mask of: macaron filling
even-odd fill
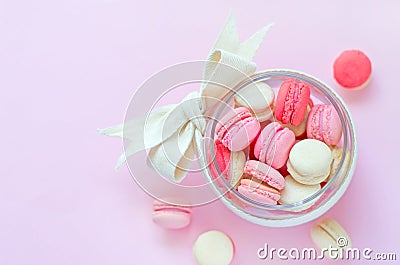
[[[188,214],[192,212],[190,210],[183,207],[173,207],[175,206],[167,207],[169,206],[165,207],[155,208],[154,211],[155,213],[160,212],[166,211],[173,212],[185,213]]]
[[[262,181],[255,179],[242,179],[238,188],[238,191],[242,194],[258,202],[262,203],[273,204],[277,204],[277,202],[280,198],[280,194],[278,191],[262,182]]]

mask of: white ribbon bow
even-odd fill
[[[99,130],[100,133],[109,136],[124,137],[132,141],[120,157],[116,166],[116,170],[131,156],[140,151],[150,149],[148,156],[148,164],[154,168],[161,175],[179,183],[186,175],[194,156],[201,157],[201,142],[206,126],[206,120],[203,115],[206,111],[211,109],[214,104],[228,93],[230,88],[242,81],[244,76],[249,76],[255,73],[256,65],[252,59],[272,24],[261,29],[244,42],[240,43],[233,15],[231,14],[211,51],[204,70],[204,81],[199,92],[193,92],[189,94],[178,104],[164,106],[152,111],[147,116],[112,127]]]

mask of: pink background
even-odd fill
[[[277,229],[260,227],[244,221],[225,208],[220,201],[193,210],[193,223],[182,231],[164,231],[151,222],[151,199],[135,184],[126,167],[115,173],[113,167],[122,150],[122,141],[97,135],[96,129],[121,122],[131,94],[144,80],[164,67],[180,62],[205,58],[231,10],[235,13],[240,36],[243,39],[270,22],[276,22],[255,58],[259,70],[280,67],[302,70],[320,78],[338,90],[350,108],[356,125],[359,143],[359,158],[353,181],[344,197],[325,215],[337,219],[348,231],[355,247],[367,247],[384,252],[398,251],[400,245],[398,224],[399,178],[396,163],[399,141],[396,137],[399,89],[397,83],[400,51],[398,1],[255,1],[251,4],[247,1],[175,1],[168,4],[164,1],[90,0],[49,0],[27,1],[0,1],[0,119],[1,123],[0,216],[0,264],[194,264],[191,246],[199,234],[210,229],[219,229],[229,234],[235,242],[237,251],[234,264],[267,264],[272,262],[258,260],[256,251],[266,243],[273,247],[312,247],[309,231],[314,222],[291,228]],[[345,91],[337,87],[332,77],[332,61],[339,52],[349,48],[362,49],[371,57],[374,69],[372,84],[363,91]],[[284,264],[302,264],[297,261],[283,261]]]

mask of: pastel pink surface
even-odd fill
[[[217,139],[232,151],[239,151],[244,149],[255,139],[258,134],[260,130],[260,124],[258,120],[254,117],[248,109],[243,107],[240,107],[235,109],[231,110],[223,117],[218,122],[215,129]]]
[[[329,145],[336,145],[340,141],[342,134],[342,124],[339,116],[335,109],[332,105],[316,104],[318,105],[314,105],[309,114],[307,122],[307,137],[310,138],[319,140],[324,142]]]
[[[240,186],[238,188],[239,193],[240,193],[250,199],[259,202],[259,203],[275,205],[279,199],[280,197],[279,193],[275,190],[262,184],[255,183],[253,182],[249,179],[242,179],[241,182]]]
[[[300,124],[306,114],[307,106],[310,100],[310,85],[299,80],[293,79],[287,79],[282,83],[277,95],[275,107],[274,111],[276,119],[284,124],[290,124],[296,126]]]
[[[20,265],[31,264],[49,265],[92,264],[101,265],[122,264],[195,264],[191,248],[198,235],[211,229],[224,230],[233,240],[237,249],[232,265],[293,264],[342,264],[328,259],[320,261],[279,260],[275,254],[274,260],[260,260],[255,252],[263,246],[293,248],[314,247],[308,232],[315,222],[289,228],[275,229],[252,224],[236,216],[220,200],[192,210],[192,224],[186,229],[174,231],[159,229],[152,221],[152,199],[136,184],[125,165],[117,172],[113,167],[122,150],[121,140],[99,136],[95,129],[120,123],[133,92],[150,76],[172,64],[206,58],[230,10],[235,14],[240,40],[244,39],[269,22],[276,22],[254,58],[258,70],[277,68],[297,69],[316,76],[337,91],[347,104],[356,126],[358,142],[358,159],[354,177],[342,199],[323,216],[336,219],[348,231],[354,246],[399,254],[400,238],[395,232],[399,230],[397,218],[390,218],[398,206],[392,203],[400,200],[399,185],[398,168],[392,159],[398,156],[398,148],[388,148],[382,153],[382,146],[393,146],[393,137],[382,137],[382,126],[372,126],[373,122],[390,125],[398,111],[399,89],[394,77],[398,76],[398,53],[400,45],[400,35],[396,33],[400,24],[399,1],[338,0],[334,1],[256,1],[251,5],[245,1],[153,1],[106,0],[102,1],[54,0],[0,1],[0,65],[2,96],[0,100],[0,116],[3,125],[13,130],[2,133],[0,204],[1,213],[0,264]],[[368,90],[350,91],[340,88],[332,77],[332,62],[339,52],[351,46],[367,51],[375,70]],[[179,102],[175,95],[167,95],[165,102],[170,104]],[[348,264],[364,264],[364,261],[349,261]],[[199,88],[195,86],[181,96]],[[376,191],[366,196],[366,191]]]
[[[256,158],[260,161],[269,165],[276,169],[278,169],[285,165],[287,161],[291,147],[294,145],[296,139],[294,134],[291,130],[287,128],[283,128],[278,122],[274,122],[267,125],[261,132],[257,139],[254,149],[254,154]]]
[[[248,160],[245,165],[244,174],[246,174],[257,179],[262,181],[275,188],[279,190],[283,189],[285,180],[283,176],[276,170],[270,166],[264,163],[254,160]]]
[[[355,89],[363,87],[369,80],[371,75],[372,69],[371,62],[366,54],[359,50],[345,50],[335,59],[333,67],[334,73],[334,77],[336,80],[342,87],[350,89]]]

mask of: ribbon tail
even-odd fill
[[[202,117],[201,106],[201,101],[198,92],[193,92],[188,95],[180,104],[168,105],[152,111],[148,115],[134,119],[119,125],[100,130],[98,131],[102,134],[110,136],[116,136],[124,138],[130,141],[124,153],[119,158],[115,167],[117,169],[131,156],[143,150],[155,147],[161,144],[179,131],[192,118],[194,122],[189,124],[191,126],[196,125],[200,130],[204,130],[205,122]],[[185,150],[189,147],[186,147],[181,150]],[[191,140],[192,135],[190,135]]]
[[[235,24],[235,19],[233,14],[232,11],[229,15],[227,20],[223,28],[214,45],[210,51],[209,55],[211,55],[215,50],[219,49],[223,49],[230,52],[235,52],[238,48],[240,44],[239,39],[238,33]]]
[[[248,60],[252,60],[256,53],[259,47],[263,41],[267,32],[268,32],[273,25],[272,23],[271,23],[260,30],[254,34],[248,39],[240,44],[238,49],[236,53],[240,56],[247,59]]]
[[[132,140],[141,139],[143,138],[143,132],[139,132],[143,129],[146,122],[149,124],[160,123],[157,120],[161,119],[166,114],[171,111],[171,109],[176,105],[167,105],[152,111],[147,115],[131,120],[125,122],[117,125],[102,129],[97,130],[100,134],[112,137],[117,137],[124,138]]]
[[[124,124],[120,124],[118,125],[102,129],[97,129],[97,132],[103,135],[109,136],[112,137],[123,137],[123,128]]]
[[[145,148],[139,147],[136,145],[131,143],[128,147],[129,148],[125,149],[124,153],[122,153],[118,159],[114,169],[117,170],[126,162],[129,157],[134,155],[139,152],[145,150]]]

